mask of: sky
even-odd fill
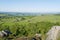
[[[60,12],[60,0],[0,0],[0,11],[5,12]]]

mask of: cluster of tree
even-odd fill
[[[11,31],[11,32],[17,36],[32,36],[36,34],[37,33],[45,34],[47,31],[48,33],[48,31],[52,26],[56,25],[60,25],[60,23],[56,23],[44,22],[31,23],[28,22],[24,23],[20,24],[22,23],[19,24],[19,22],[15,22],[15,23],[8,24],[4,23],[0,24],[0,30],[4,30],[7,29]]]

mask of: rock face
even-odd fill
[[[57,40],[58,34],[59,36],[60,26],[54,26],[48,31],[46,40]]]

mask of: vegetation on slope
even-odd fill
[[[43,35],[44,36],[52,26],[59,25],[60,25],[60,16],[48,15],[50,16],[46,15],[48,16],[44,15],[46,16],[4,16],[6,17],[0,16],[4,18],[0,18],[0,31],[3,30],[7,29],[11,31],[13,34],[11,35],[16,35],[17,37],[21,37],[25,36],[30,37],[28,36],[33,36],[37,33],[39,33]]]

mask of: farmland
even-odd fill
[[[45,38],[45,34],[49,31],[49,28],[50,30],[52,26],[58,25],[59,27],[60,23],[60,16],[58,15],[51,15],[53,14],[49,15],[45,15],[35,16],[15,16],[4,14],[0,14],[0,31],[3,30],[5,30],[6,29],[11,31],[13,36],[14,34],[18,37],[25,37],[23,36],[28,37],[32,37],[37,33],[38,33],[42,34],[42,38]]]

